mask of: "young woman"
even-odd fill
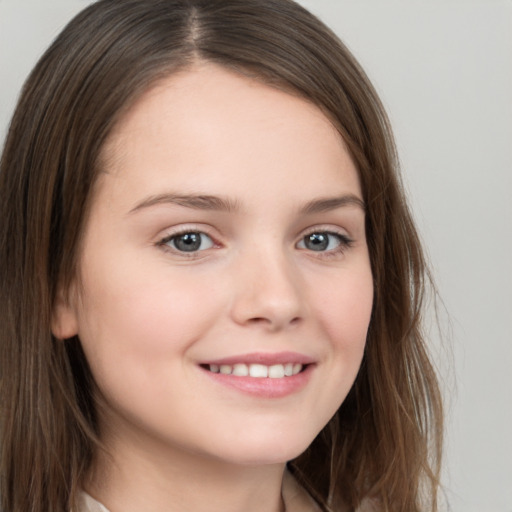
[[[426,266],[401,187],[391,132],[383,108],[363,71],[339,40],[317,19],[290,0],[100,0],[77,15],[43,56],[26,83],[8,133],[0,170],[1,507],[4,512],[91,511],[304,511],[319,510],[436,511],[441,443],[441,404],[436,380],[419,326]]]

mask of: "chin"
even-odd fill
[[[234,464],[255,466],[262,465],[284,464],[300,455],[306,450],[314,439],[301,437],[293,440],[293,436],[287,435],[285,439],[280,436],[276,436],[272,439],[248,440],[242,444],[231,444],[230,448],[223,454],[223,459]]]

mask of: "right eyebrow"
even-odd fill
[[[157,205],[166,204],[174,204],[192,209],[221,211],[228,212],[236,212],[240,210],[240,206],[237,202],[225,197],[206,195],[196,195],[192,194],[188,195],[167,193],[163,194],[150,196],[141,201],[129,211],[129,214]]]

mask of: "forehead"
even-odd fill
[[[142,189],[149,174],[160,174],[162,186],[171,177],[178,186],[186,177],[186,187],[199,188],[206,184],[214,185],[216,179],[231,176],[231,180],[245,175],[246,186],[257,185],[262,174],[302,180],[315,173],[319,180],[337,177],[340,169],[350,170],[352,185],[358,187],[357,173],[343,140],[333,125],[317,106],[304,99],[209,63],[202,63],[163,79],[141,96],[121,118],[110,135],[103,152],[104,171],[121,179],[129,178],[137,180]],[[293,170],[292,174],[284,172],[284,169]]]

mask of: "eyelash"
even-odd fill
[[[174,253],[186,258],[197,258],[201,257],[201,253],[211,248],[220,246],[211,235],[202,230],[191,227],[187,227],[176,232],[170,234],[158,241],[156,245],[167,251]],[[319,227],[311,230],[305,233],[295,245],[296,246],[305,241],[307,237],[315,234],[322,235],[326,235],[337,238],[338,242],[338,246],[333,249],[325,251],[315,251],[307,248],[301,249],[315,254],[319,257],[328,259],[338,257],[353,246],[354,241],[345,234]],[[193,234],[204,235],[211,240],[212,246],[202,250],[186,251],[182,251],[175,247],[172,247],[168,244],[187,234]]]
[[[158,241],[156,245],[162,248],[163,250],[168,251],[186,258],[192,258],[190,259],[201,257],[201,253],[206,249],[187,252],[188,251],[180,251],[178,248],[169,246],[169,243],[174,241],[183,236],[189,234],[194,234],[205,235],[210,239],[212,243],[212,247],[218,247],[219,244],[216,243],[215,239],[203,230],[191,227],[189,228],[184,228],[178,231],[165,236],[165,237]]]
[[[315,251],[310,248],[309,253],[316,253],[316,256],[321,258],[328,259],[339,257],[345,253],[349,249],[354,245],[354,241],[344,233],[337,232],[332,230],[319,228],[317,227],[305,233],[297,244],[304,242],[307,238],[314,234],[323,235],[327,235],[331,237],[335,237],[338,241],[337,247],[326,251]],[[307,248],[302,250],[308,250]]]

